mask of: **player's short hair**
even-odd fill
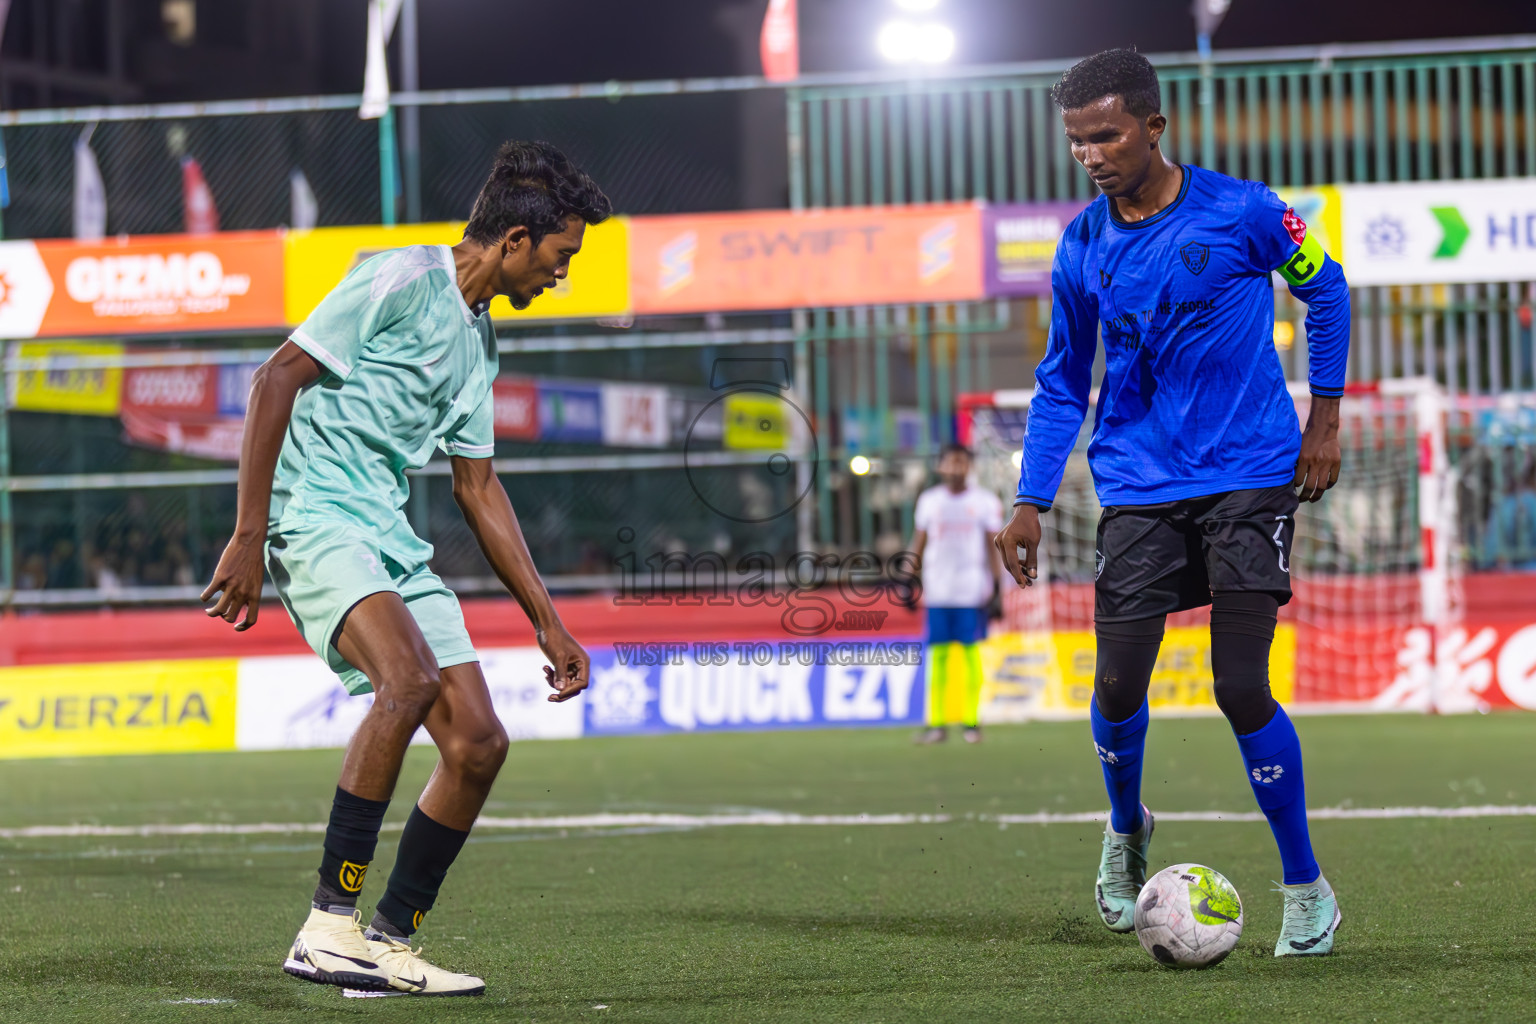
[[[1160,86],[1155,70],[1148,60],[1134,49],[1110,49],[1095,54],[1073,65],[1051,88],[1051,98],[1062,111],[1079,109],[1107,96],[1118,96],[1127,112],[1140,119],[1160,111]]]
[[[957,443],[950,443],[943,446],[939,454],[940,459],[950,454],[959,454],[963,455],[970,461],[974,461],[974,456],[970,449],[964,445]]]
[[[464,236],[485,246],[499,243],[509,229],[525,226],[535,247],[548,235],[563,231],[570,217],[579,217],[588,225],[600,223],[612,214],[611,202],[589,175],[574,165],[565,154],[548,142],[507,141],[499,149],[492,169],[476,200]]]

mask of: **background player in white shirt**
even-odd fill
[[[956,721],[963,726],[966,742],[979,742],[978,714],[982,677],[979,643],[986,635],[989,607],[1001,581],[1001,563],[990,540],[1003,524],[1003,510],[999,497],[969,482],[972,454],[962,445],[949,445],[942,451],[937,469],[942,483],[923,492],[916,503],[913,545],[921,575],[923,604],[926,610],[927,728],[918,737],[919,742],[936,743],[947,739],[946,725]]]

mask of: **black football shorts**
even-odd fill
[[[1153,505],[1104,507],[1097,531],[1095,617],[1098,622],[1132,621],[1208,605],[1213,592],[1268,592],[1284,605],[1291,599],[1290,561],[1298,500],[1291,484],[1266,488],[1241,490]]]

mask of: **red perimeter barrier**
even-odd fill
[[[9,665],[252,656],[303,653],[309,649],[278,602],[264,602],[257,624],[244,634],[194,608],[74,612],[6,613],[0,620],[0,665]],[[883,598],[866,605],[855,605],[832,591],[796,596],[794,626],[807,632],[824,625],[823,631],[798,634],[785,625],[786,605],[709,604],[704,598],[691,605],[648,599],[641,605],[621,605],[611,596],[562,597],[555,601],[563,621],[577,641],[589,645],[653,641],[818,640],[908,638],[922,634],[921,615]],[[533,646],[533,632],[520,608],[511,598],[464,600],[465,621],[475,644],[485,647]]]

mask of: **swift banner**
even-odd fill
[[[971,204],[937,204],[928,206],[756,212],[634,218],[630,226],[633,303],[636,313],[680,313],[967,300],[982,298],[981,208]]]
[[[983,229],[986,291],[989,296],[1036,296],[1051,294],[1050,274],[1058,240],[1067,226],[1088,204],[1080,201],[1053,202],[988,206],[983,211]]]
[[[96,244],[56,241],[0,243],[0,337],[19,338],[46,336],[269,328],[281,325],[283,304],[283,247],[277,232],[248,232],[206,236],[137,236]]]
[[[285,314],[288,325],[298,326],[353,266],[382,250],[417,244],[456,244],[464,236],[462,221],[389,227],[341,227],[289,233],[284,239],[286,296]],[[490,308],[493,319],[591,318],[629,313],[628,256],[628,219],[616,216],[604,223],[586,228],[581,252],[572,260],[570,276],[551,291],[538,297],[527,310],[516,311],[505,297],[494,298]]]
[[[1342,186],[1345,268],[1351,285],[1528,281],[1536,278],[1536,178]]]

